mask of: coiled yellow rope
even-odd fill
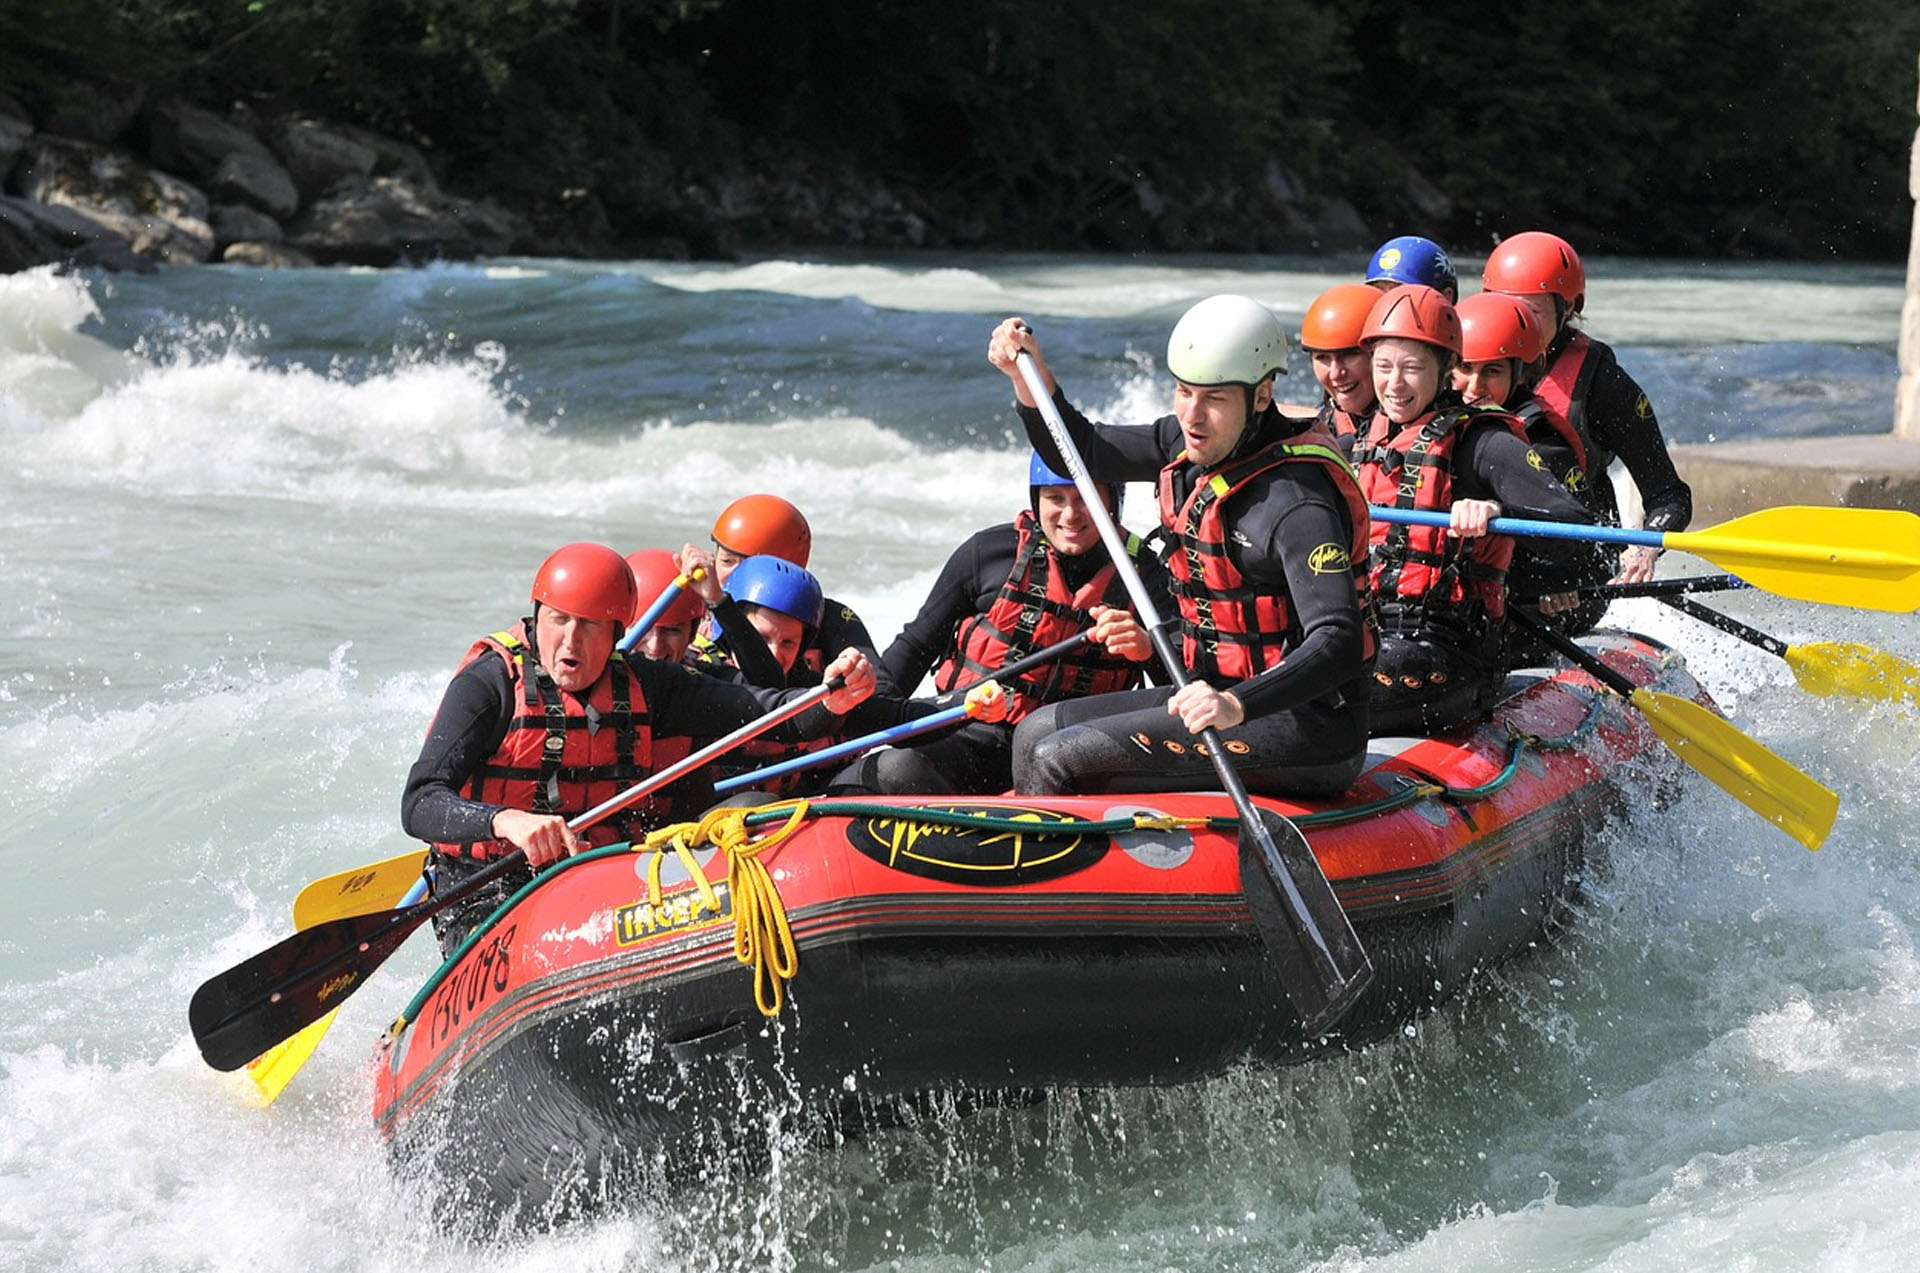
[[[755,839],[745,824],[748,813],[760,814],[789,807],[782,804],[758,809],[726,808],[711,811],[697,822],[679,824],[650,833],[636,851],[653,853],[647,869],[648,902],[657,906],[661,900],[660,869],[668,848],[672,849],[702,895],[695,912],[705,909],[720,913],[719,899],[693,857],[692,850],[710,842],[727,855],[727,881],[734,911],[734,947],[736,959],[753,969],[756,1004],[765,1017],[777,1017],[784,1003],[784,986],[797,972],[797,950],[785,909],[772,878],[760,855],[792,834],[807,817],[809,801],[796,800],[784,825]]]

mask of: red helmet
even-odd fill
[[[630,623],[638,622],[642,615],[679,576],[681,572],[670,551],[663,549],[643,549],[627,555],[626,561],[633,573],[637,586],[636,602]],[[682,588],[655,622],[663,625],[694,624],[705,612],[704,602],[689,584]]]
[[[610,620],[624,626],[633,620],[639,592],[634,577],[624,558],[613,549],[597,543],[581,542],[566,545],[552,553],[538,570],[531,591],[531,600],[581,619]]]
[[[736,499],[723,510],[713,527],[712,536],[715,542],[738,556],[772,555],[802,567],[806,566],[810,557],[811,533],[807,520],[797,507],[785,499],[769,494],[753,494]]]
[[[1576,313],[1583,309],[1585,280],[1584,268],[1577,253],[1565,240],[1547,232],[1527,231],[1505,238],[1489,257],[1483,270],[1482,287],[1488,291],[1516,294],[1550,293],[1565,299]]]
[[[1504,293],[1482,292],[1460,300],[1456,308],[1461,330],[1461,356],[1464,362],[1476,363],[1513,358],[1525,363],[1535,362],[1545,350],[1545,333],[1531,310],[1516,298]]]
[[[1361,334],[1363,345],[1382,338],[1404,338],[1432,345],[1458,356],[1461,349],[1461,325],[1456,311],[1440,292],[1420,284],[1403,284],[1377,295]]]
[[[1366,283],[1339,284],[1322,293],[1313,300],[1301,322],[1299,343],[1303,349],[1312,352],[1335,352],[1360,348],[1362,330],[1373,307],[1383,293]]]

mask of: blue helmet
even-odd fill
[[[1369,262],[1365,281],[1369,283],[1421,284],[1442,292],[1457,295],[1458,283],[1456,271],[1446,251],[1432,240],[1420,236],[1404,235],[1390,239],[1378,248]]]
[[[1035,451],[1030,458],[1029,473],[1030,501],[1037,515],[1039,488],[1050,486],[1076,486],[1072,479],[1054,471],[1039,452]],[[1117,518],[1120,514],[1123,498],[1124,486],[1118,482],[1106,486],[1110,513]]]
[[[804,568],[770,554],[747,557],[732,569],[723,587],[724,593],[738,604],[762,606],[797,619],[811,628],[818,628],[823,618],[824,600],[822,589],[814,575]]]

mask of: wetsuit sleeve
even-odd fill
[[[1653,409],[1643,389],[1610,357],[1596,370],[1588,393],[1586,422],[1595,442],[1622,460],[1640,493],[1645,513],[1645,528],[1658,531],[1682,530],[1690,523],[1692,513],[1691,490],[1675,468]],[[1604,480],[1605,474],[1595,474],[1596,480]]]
[[[959,625],[968,618],[983,612],[1011,571],[1012,548],[1018,541],[1010,523],[976,533],[948,558],[917,615],[906,624],[881,659],[891,682],[900,693],[912,693],[954,644]],[[993,577],[989,559],[999,561],[999,574]]]
[[[1250,717],[1286,710],[1336,692],[1365,672],[1365,635],[1352,575],[1345,569],[1315,571],[1316,550],[1330,544],[1346,547],[1352,540],[1345,507],[1322,474],[1277,477],[1260,505],[1277,513],[1271,529],[1257,541],[1258,558],[1250,556],[1242,567],[1252,579],[1279,569],[1284,577],[1294,618],[1302,633],[1300,642],[1279,665],[1231,687]],[[1232,523],[1243,530],[1255,526],[1259,518],[1241,515]]]
[[[825,662],[830,662],[847,648],[854,648],[863,653],[874,668],[876,679],[875,695],[893,695],[898,692],[895,680],[885,668],[868,629],[857,613],[843,603],[826,598],[824,619],[815,640]],[[806,684],[818,684],[818,678],[808,671]],[[797,684],[790,678],[788,684]]]
[[[1498,500],[1504,516],[1532,520],[1592,524],[1594,515],[1554,477],[1544,464],[1535,464],[1536,455],[1530,444],[1497,423],[1490,421],[1470,425],[1456,453],[1456,497]],[[1570,578],[1581,577],[1583,567],[1593,554],[1589,542],[1538,536],[1530,538],[1532,554],[1552,571]]]
[[[492,818],[503,806],[472,801],[459,794],[479,767],[498,750],[511,723],[514,708],[512,682],[504,661],[490,652],[458,671],[447,687],[418,756],[407,777],[401,801],[401,825],[409,836],[432,843],[468,843],[492,838]]]
[[[1157,534],[1145,541],[1136,562],[1141,583],[1163,624],[1168,624],[1169,640],[1178,648],[1178,603],[1173,591],[1172,578],[1160,551],[1162,541]],[[1156,648],[1152,656],[1142,667],[1148,682],[1160,685],[1172,685],[1172,680]]]
[[[1155,481],[1160,471],[1182,447],[1178,422],[1172,415],[1146,426],[1121,426],[1091,422],[1059,392],[1053,402],[1095,482]],[[1030,443],[1057,473],[1070,474],[1070,468],[1054,443],[1040,410],[1015,404]]]
[[[710,610],[726,644],[728,653],[746,681],[754,685],[778,686],[785,683],[785,675],[763,639],[737,603],[731,597],[723,596],[722,600]]]

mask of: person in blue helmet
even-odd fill
[[[1013,731],[1018,722],[1051,702],[1139,687],[1156,664],[1149,639],[1129,610],[1129,598],[1080,491],[1036,453],[1028,466],[1029,507],[1014,520],[978,531],[951,554],[918,613],[889,646],[882,660],[894,685],[916,687],[931,670],[938,695],[980,683],[1036,652],[1086,632],[1092,640],[1045,665],[1002,683],[1009,700],[1004,721],[973,720],[929,740],[871,752],[836,776],[832,791],[925,795],[985,794],[1006,791],[1012,786]],[[1129,537],[1129,556],[1159,607],[1172,608],[1167,571],[1155,552],[1139,537]],[[1104,490],[1108,512],[1118,518],[1123,487],[1115,483]]]
[[[1442,294],[1450,304],[1458,302],[1458,281],[1456,271],[1447,251],[1433,240],[1418,235],[1402,235],[1389,239],[1375,251],[1368,264],[1364,282],[1382,291],[1404,284],[1417,284],[1430,287]]]

